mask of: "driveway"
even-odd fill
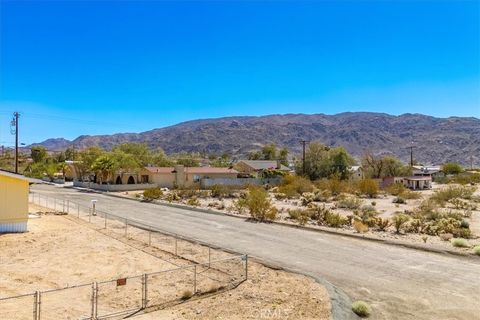
[[[426,252],[341,236],[315,232],[269,224],[248,222],[242,219],[187,210],[111,197],[99,194],[82,192],[74,189],[42,185],[32,186],[32,191],[59,198],[67,199],[88,206],[91,199],[98,199],[97,208],[182,235],[251,255],[272,263],[306,274],[325,279],[346,292],[353,300],[360,299],[368,301],[373,309],[372,319],[480,319],[480,259],[459,257]]]

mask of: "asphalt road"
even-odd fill
[[[371,319],[480,319],[480,259],[459,257],[426,252],[346,237],[297,229],[276,225],[250,222],[235,218],[116,198],[99,194],[81,192],[75,189],[43,185],[31,187],[33,191],[63,199],[67,199],[88,206],[91,199],[98,199],[97,208],[182,235],[251,255],[296,271],[325,279],[346,292],[352,300],[362,299],[368,301],[374,310]]]

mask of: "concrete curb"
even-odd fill
[[[313,228],[315,227],[297,225],[278,221],[273,221],[268,223],[270,223],[291,228],[306,230],[314,232],[325,233],[341,236],[344,236],[356,239],[369,241],[389,245],[402,247],[415,250],[439,254],[444,254],[471,259],[476,259],[476,256],[472,253],[466,253],[453,250],[437,248],[425,247],[419,244],[415,244],[399,241],[371,237],[359,234],[355,234],[334,230],[323,228]],[[125,197],[105,192],[87,189],[92,192],[103,194],[109,196],[138,202],[149,203],[157,205],[171,207],[181,209],[187,209],[193,211],[211,214],[226,216],[244,220],[249,218],[210,209],[204,209],[186,205],[155,201],[147,202],[138,199]],[[85,189],[79,189],[82,190],[87,190]]]

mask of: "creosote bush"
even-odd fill
[[[361,317],[368,317],[371,313],[371,308],[367,302],[359,300],[352,303],[352,311],[356,314]]]
[[[313,192],[314,187],[311,181],[303,177],[299,176],[290,175],[286,175],[283,179],[282,183],[278,188],[278,192],[285,194],[289,198],[296,198],[300,197],[303,193],[308,192]]]
[[[398,213],[400,214],[397,214],[392,217],[392,221],[396,231],[396,233],[400,233],[400,232],[408,221],[410,220],[410,217],[407,215],[402,213]]]
[[[241,205],[248,209],[251,216],[258,221],[275,220],[277,213],[277,209],[272,205],[267,192],[264,188],[255,186],[250,186],[248,193]]]
[[[160,199],[163,194],[163,193],[160,188],[152,188],[144,190],[143,194],[143,198],[148,201],[157,200],[155,199]]]
[[[372,179],[364,179],[360,181],[359,180],[358,186],[360,193],[366,195],[371,198],[375,198],[378,194],[379,190],[379,187],[378,182]]]
[[[464,248],[469,246],[468,242],[465,239],[461,238],[455,238],[451,239],[451,244],[455,247],[459,247]]]
[[[474,247],[473,250],[474,254],[480,256],[480,245],[478,245]]]
[[[447,202],[452,200],[456,198],[459,199],[463,199],[467,200],[471,199],[473,194],[476,190],[476,187],[462,186],[450,186],[441,190],[437,190],[431,198],[431,199],[439,204],[439,205],[444,206]]]
[[[343,194],[338,197],[338,200],[336,204],[338,208],[352,209],[358,209],[362,205],[363,201],[355,196],[352,196]]]

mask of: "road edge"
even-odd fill
[[[284,222],[276,221],[269,222],[270,223],[282,226],[310,231],[314,232],[325,233],[342,236],[379,243],[387,245],[397,246],[415,250],[439,254],[446,255],[450,255],[470,259],[476,259],[476,256],[472,253],[465,253],[447,249],[431,248],[420,245],[398,241],[376,238],[358,234],[354,234],[335,230],[296,225]],[[180,204],[152,201],[148,202],[133,198],[125,197],[107,192],[90,189],[70,187],[79,190],[89,190],[90,192],[97,193],[113,197],[139,202],[154,204],[154,205],[170,207],[181,209],[186,209],[198,212],[232,217],[245,220],[247,217],[240,216],[223,212],[210,209],[206,209]]]

